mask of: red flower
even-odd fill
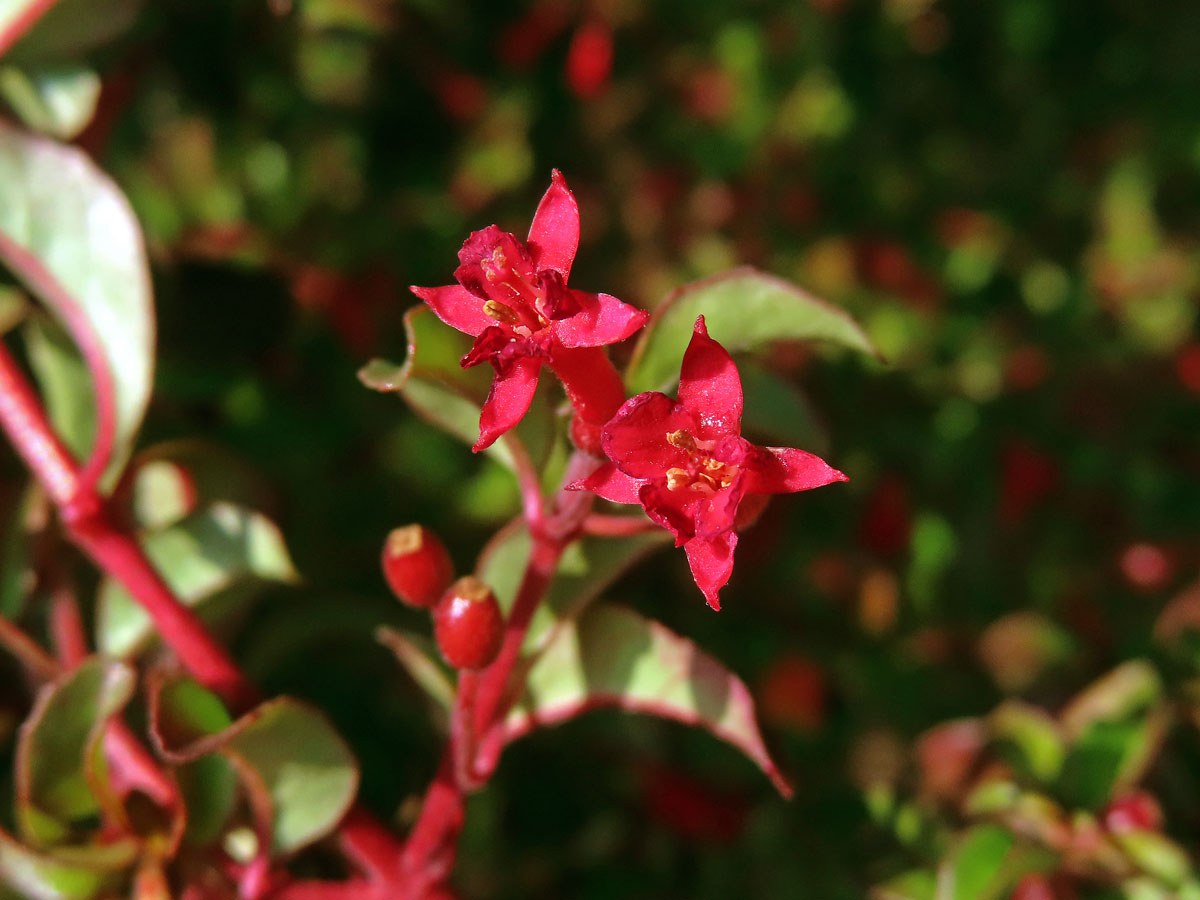
[[[759,447],[740,436],[743,398],[740,377],[728,352],[709,336],[701,315],[682,363],[678,401],[658,392],[645,392],[627,401],[603,430],[602,447],[610,462],[571,487],[589,489],[607,500],[624,503],[640,503],[649,517],[675,534],[676,545],[684,547],[694,579],[713,609],[719,609],[718,591],[730,579],[737,536],[735,529],[739,504],[749,495],[765,495],[810,489],[847,478],[815,455],[792,448]]]
[[[587,293],[566,287],[578,244],[580,228],[578,206],[561,173],[554,171],[551,185],[538,206],[525,243],[494,225],[471,234],[459,252],[460,265],[454,274],[459,284],[433,288],[411,287],[442,321],[477,339],[460,364],[465,368],[489,361],[496,372],[492,387],[481,413],[480,436],[473,449],[480,452],[519,422],[532,401],[542,365],[562,359],[565,369],[572,349],[595,348],[625,340],[646,322],[647,313],[605,294]]]

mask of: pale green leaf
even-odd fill
[[[593,708],[605,706],[662,717],[703,728],[742,751],[769,777],[781,793],[790,797],[791,789],[767,751],[756,721],[752,696],[745,684],[720,663],[686,639],[628,609],[610,605],[593,606],[576,621],[562,624],[530,669],[525,693],[505,724],[513,738],[537,727],[559,723]]]
[[[682,286],[667,296],[656,310],[641,335],[626,374],[626,384],[633,393],[654,390],[670,390],[677,381],[683,354],[690,340],[696,318],[704,314],[710,336],[732,353],[761,348],[770,342],[781,339],[827,341],[872,355],[878,355],[862,329],[842,310],[781,279],[749,268],[740,268]]]
[[[148,534],[143,541],[143,548],[176,596],[189,606],[198,606],[230,588],[267,582],[293,582],[297,576],[278,527],[260,514],[227,503],[217,503],[163,530]],[[101,650],[115,656],[126,656],[140,650],[153,633],[152,622],[123,587],[112,578],[101,582],[96,618],[97,641]]]

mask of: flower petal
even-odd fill
[[[489,395],[482,407],[480,421],[480,437],[472,449],[475,453],[485,449],[518,423],[528,409],[536,391],[542,359],[525,357],[517,359],[505,374],[496,373]]]
[[[848,480],[847,476],[830,466],[816,455],[795,448],[753,447],[756,452],[744,470],[746,479],[746,488],[747,493],[764,494],[785,493],[811,489],[835,482]]]
[[[684,451],[668,442],[667,435],[682,429],[687,430],[695,427],[691,417],[669,397],[659,392],[646,392],[627,400],[604,428],[602,446],[605,454],[625,473],[636,478],[664,478],[668,468],[687,465],[688,457]]]
[[[623,473],[610,462],[604,464],[588,477],[565,486],[569,490],[589,490],[606,500],[619,503],[640,503],[639,490],[646,483],[642,480],[633,478]]]
[[[713,440],[728,434],[739,434],[743,405],[740,377],[731,357],[719,343],[709,337],[703,317],[696,319],[693,336],[682,360],[678,400],[696,418],[699,429],[698,438]]]
[[[578,347],[598,347],[623,341],[643,326],[648,318],[648,313],[607,294],[592,294],[573,290],[569,292],[581,310],[570,317],[553,322],[551,327],[563,346],[571,348]]]
[[[707,539],[697,537],[685,544],[685,550],[694,581],[704,594],[710,607],[719,611],[720,607],[718,592],[728,581],[732,572],[734,551],[738,538],[735,532],[729,531]]]
[[[558,170],[553,170],[551,185],[541,200],[533,218],[527,240],[537,269],[551,269],[560,273],[565,281],[569,275],[578,246],[580,231],[580,221],[577,203],[564,178]]]
[[[639,492],[639,500],[647,516],[653,521],[670,532],[675,538],[675,546],[682,546],[694,537],[694,516],[690,510],[684,508],[685,497],[681,493],[668,490],[663,482],[645,482]]]
[[[458,330],[476,337],[486,328],[496,323],[483,312],[483,299],[475,295],[459,284],[429,288],[414,286],[410,287],[411,292],[424,301],[440,320]]]
[[[739,474],[731,484],[699,502],[693,509],[694,523],[694,533],[700,538],[710,538],[733,529],[739,505],[744,493],[745,475]]]

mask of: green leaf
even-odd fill
[[[412,307],[404,316],[408,342],[408,357],[401,367],[377,358],[359,370],[358,377],[365,386],[377,391],[400,393],[416,414],[471,446],[478,440],[480,410],[489,393],[493,374],[491,367],[483,365],[464,370],[458,363],[472,345],[472,339],[441,322],[426,306]],[[521,442],[533,459],[541,461],[550,451],[557,424],[550,410],[549,390],[552,379],[542,378],[533,403],[516,430]],[[510,468],[514,467],[513,442],[502,438],[485,451]]]
[[[1114,833],[1112,837],[1141,870],[1172,887],[1178,887],[1193,871],[1187,852],[1168,837],[1153,831],[1137,829],[1136,830]]]
[[[996,825],[979,825],[968,831],[951,854],[943,862],[938,875],[936,900],[998,900],[1007,896],[1024,875],[1051,867],[1055,861],[1054,855],[1048,851],[1019,843],[1011,832]]]
[[[548,640],[555,625],[576,618],[606,589],[649,552],[669,545],[671,536],[664,530],[656,530],[633,536],[618,538],[585,536],[572,543],[563,554],[545,601],[540,604],[530,625],[525,644],[526,651],[535,651]],[[530,555],[531,543],[528,531],[521,522],[500,531],[485,548],[478,561],[476,575],[492,588],[505,614],[511,609]]]
[[[134,519],[141,528],[157,530],[176,523],[202,506],[215,501],[226,501],[251,509],[259,509],[269,504],[270,494],[260,473],[229,451],[204,441],[188,439],[160,443],[139,452],[131,464],[129,499]]]
[[[761,443],[779,446],[801,447],[820,456],[829,451],[829,437],[826,431],[818,422],[815,411],[805,396],[790,382],[752,360],[745,360],[738,364],[744,396],[743,432]]]
[[[559,723],[601,705],[654,715],[702,728],[739,749],[758,765],[784,796],[791,796],[791,789],[766,750],[755,716],[752,696],[743,682],[688,640],[628,609],[610,605],[593,606],[575,622],[564,623],[529,670],[525,693],[505,724],[511,740],[535,728]]]
[[[1156,757],[1167,732],[1169,713],[1160,709],[1140,719],[1092,722],[1073,745],[1064,765],[1059,789],[1064,798],[1075,805],[1098,810],[1113,796],[1136,784]]]
[[[150,282],[141,231],[126,200],[112,181],[95,167],[85,152],[19,131],[9,124],[0,122],[0,260],[57,315],[80,349],[92,375],[96,402],[113,424],[115,440],[107,474],[113,478],[127,456],[142,419],[152,385],[154,325]]]
[[[1145,660],[1131,660],[1120,665],[1090,685],[1073,699],[1062,714],[1062,722],[1070,736],[1082,735],[1095,722],[1125,719],[1150,706],[1162,698],[1163,688],[1161,679],[1153,666]]]
[[[100,845],[66,848],[48,852],[37,852],[19,843],[0,828],[0,875],[7,884],[28,900],[87,900],[114,888],[123,871],[132,866],[140,849],[136,841],[128,840]]]
[[[28,71],[12,66],[0,67],[0,92],[26,125],[34,130],[62,140],[69,140],[77,136],[93,118],[100,94],[101,82],[96,73],[86,66],[66,64],[32,69]]]
[[[146,536],[143,541],[145,551],[174,593],[187,605],[198,606],[235,586],[252,587],[263,582],[292,582],[298,578],[278,528],[262,515],[225,503],[216,503],[174,525]],[[138,652],[153,635],[152,622],[118,582],[106,578],[100,585],[96,618],[97,643],[103,652],[116,656],[126,656]]]
[[[96,410],[92,392],[91,374],[71,339],[59,325],[45,316],[30,316],[23,331],[31,367],[41,387],[41,393],[52,426],[67,448],[79,459],[86,458],[94,439],[96,424]]]
[[[936,877],[933,872],[926,870],[914,870],[902,874],[872,888],[870,894],[870,900],[935,900],[936,884]]]
[[[449,670],[441,661],[436,649],[428,638],[382,625],[376,632],[377,639],[392,651],[399,662],[417,685],[433,700],[438,707],[448,713],[452,707],[455,690]]]
[[[80,54],[106,43],[123,33],[132,25],[143,0],[56,0],[29,29],[30,22],[20,22],[21,18],[29,16],[38,4],[32,0],[5,0],[0,5],[0,53],[7,45],[10,32],[15,32],[20,41],[7,55],[19,61],[36,60],[68,61]],[[21,36],[27,27],[28,32]]]
[[[1003,702],[989,717],[988,722],[993,737],[1012,748],[1013,752],[1010,757],[1023,773],[1042,783],[1053,782],[1061,771],[1066,754],[1066,745],[1057,723],[1043,710],[1015,700]]]
[[[99,795],[108,792],[101,742],[105,723],[123,707],[133,693],[135,678],[131,668],[119,663],[92,657],[47,686],[39,694],[31,714],[22,727],[17,750],[16,770],[18,823],[25,838],[42,847],[69,838],[74,824],[98,814],[107,798]]]
[[[732,353],[756,349],[780,339],[829,341],[875,356],[877,352],[860,327],[843,311],[820,300],[795,285],[750,268],[740,268],[682,286],[667,296],[656,310],[643,331],[626,374],[626,384],[633,393],[654,390],[669,390],[677,382],[680,364],[698,315],[704,315],[710,335]]]
[[[250,797],[251,808],[268,811],[272,853],[289,854],[327,835],[347,811],[358,789],[358,766],[348,746],[319,711],[290,697],[269,700],[231,723],[220,701],[211,693],[186,679],[167,680],[159,676],[150,682],[151,731],[162,755],[177,763],[193,763],[217,752],[229,762]],[[208,798],[220,806],[220,795]]]

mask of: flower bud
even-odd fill
[[[443,543],[433,532],[421,525],[414,524],[392,530],[387,537],[382,556],[382,566],[385,577],[391,589],[401,601],[418,608],[433,608],[454,576],[453,563]]]
[[[458,580],[448,588],[433,613],[436,642],[444,658],[453,668],[472,670],[484,668],[492,662],[498,654],[502,641],[504,623],[498,604],[490,588],[474,576],[466,576]]]

